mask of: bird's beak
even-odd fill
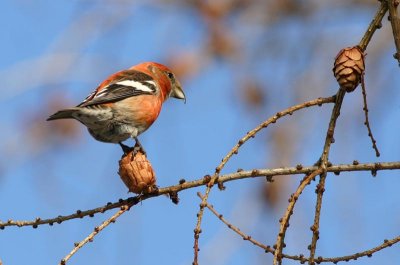
[[[173,88],[171,92],[170,97],[173,97],[179,99],[183,99],[185,104],[186,102],[186,98],[182,88],[180,85],[181,84],[176,84]]]

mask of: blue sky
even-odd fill
[[[131,5],[126,1],[21,1],[2,2],[0,60],[2,126],[0,148],[3,154],[0,159],[0,220],[31,220],[37,217],[47,218],[93,208],[130,196],[117,174],[121,151],[119,146],[95,142],[83,127],[72,121],[64,122],[74,130],[72,136],[56,133],[55,124],[44,122],[50,111],[48,102],[56,97],[63,97],[61,104],[77,105],[109,74],[143,61],[171,62],[171,57],[200,52],[207,37],[207,28],[201,17],[192,9],[179,5],[140,1]],[[172,99],[167,102],[157,122],[140,139],[158,176],[157,183],[161,187],[176,184],[182,178],[193,180],[212,173],[221,159],[245,133],[279,110],[306,100],[334,94],[337,86],[331,72],[333,58],[340,49],[358,42],[376,9],[375,4],[358,9],[350,4],[347,12],[340,6],[324,4],[303,20],[295,16],[264,25],[233,16],[228,21],[233,35],[242,40],[240,60],[207,58],[194,74],[185,77],[182,81],[187,97],[187,104]],[[70,264],[192,264],[193,233],[199,201],[196,191],[204,192],[204,187],[181,192],[179,205],[173,205],[166,196],[148,200],[134,207],[71,258]],[[328,176],[321,223],[321,237],[316,255],[339,256],[371,248],[398,234],[399,211],[397,187],[400,183],[396,172],[379,172],[375,179],[368,173],[345,173],[338,176]],[[382,156],[375,159],[364,123],[360,90],[346,96],[337,128],[336,141],[332,148],[331,161],[337,163],[384,161],[399,160],[399,69],[392,57],[394,46],[386,23],[368,48],[366,78],[371,122]],[[313,164],[320,155],[332,105],[301,111],[260,133],[258,137],[249,141],[228,164],[223,172],[228,173],[240,168],[245,169]],[[266,244],[273,245],[278,231],[278,219],[282,216],[289,196],[295,189],[302,176],[288,177],[276,181],[284,184],[278,191],[280,199],[275,207],[270,207],[261,199],[264,179],[249,179],[228,183],[226,191],[213,190],[209,201],[233,223]],[[91,218],[68,221],[60,225],[31,228],[7,228],[0,232],[0,258],[4,264],[55,264],[71,250],[74,243],[86,237],[95,227],[114,213],[110,211]],[[272,258],[235,235],[210,213],[206,212],[200,242],[201,264],[264,264]],[[315,200],[314,186],[309,186],[300,199],[286,239],[286,251],[292,254],[307,253]],[[254,110],[245,105],[240,96],[239,82],[248,79],[259,82],[266,95],[266,104]],[[395,264],[399,258],[398,247],[394,246],[368,258],[361,259],[354,264]],[[283,143],[277,144],[280,135],[287,137]]]

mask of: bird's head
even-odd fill
[[[140,65],[145,67],[150,73],[160,84],[163,95],[165,100],[169,97],[173,97],[178,99],[182,99],[186,104],[186,98],[184,92],[180,83],[175,75],[169,68],[164,65],[158,63],[152,62],[145,62]]]

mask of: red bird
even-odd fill
[[[75,107],[61,110],[50,116],[47,120],[68,119],[72,118],[79,121],[87,127],[89,132],[96,140],[111,143],[119,143],[125,152],[126,146],[121,143],[129,138],[135,139],[137,144],[141,147],[137,137],[149,128],[157,118],[161,110],[163,102],[170,97],[186,100],[185,95],[179,82],[170,69],[161,64],[153,62],[145,62],[116,73],[110,76],[97,87],[85,100]]]

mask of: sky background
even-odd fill
[[[140,138],[156,173],[159,187],[177,184],[180,179],[195,180],[212,173],[220,161],[244,134],[278,111],[305,101],[335,94],[338,87],[332,73],[333,60],[340,49],[358,44],[378,7],[377,1],[294,1],[231,0],[209,1],[166,1],[86,0],[74,1],[18,0],[1,2],[0,31],[0,79],[3,83],[0,96],[1,122],[0,139],[0,220],[32,220],[39,216],[43,219],[94,208],[131,196],[117,174],[121,151],[118,145],[100,143],[91,138],[84,127],[75,121],[45,122],[47,117],[59,108],[77,105],[109,74],[144,61],[158,61],[174,69],[185,90],[187,103],[172,99],[166,102],[158,121]],[[175,205],[165,196],[153,198],[135,206],[97,236],[74,255],[68,264],[191,264],[193,259],[193,231],[200,200],[195,194],[206,189],[202,187],[179,192],[180,203]],[[329,257],[346,255],[372,248],[398,235],[400,205],[398,201],[399,172],[379,172],[375,178],[368,172],[343,173],[339,176],[328,175],[323,205],[317,255]],[[338,123],[330,157],[332,163],[399,161],[400,70],[392,55],[395,51],[390,25],[385,17],[382,29],[375,34],[366,52],[366,80],[371,126],[382,156],[376,159],[365,127],[360,88],[346,96]],[[321,154],[332,104],[301,111],[281,120],[251,139],[227,165],[222,173],[234,172],[239,168],[246,169],[314,164]],[[266,245],[273,245],[289,196],[296,188],[302,176],[281,176],[272,185],[263,178],[248,179],[227,183],[225,192],[214,188],[208,201],[232,223]],[[109,211],[91,218],[72,220],[50,227],[45,225],[35,229],[10,227],[0,231],[0,260],[5,264],[56,264],[71,251],[74,242],[80,242],[115,211]],[[273,256],[246,242],[227,228],[210,212],[206,210],[200,240],[200,264],[270,264]],[[314,183],[306,188],[296,206],[285,241],[285,254],[308,254],[316,197]],[[351,264],[398,264],[400,257],[399,245],[374,254],[372,258],[361,258]],[[283,264],[298,264],[287,260]]]

